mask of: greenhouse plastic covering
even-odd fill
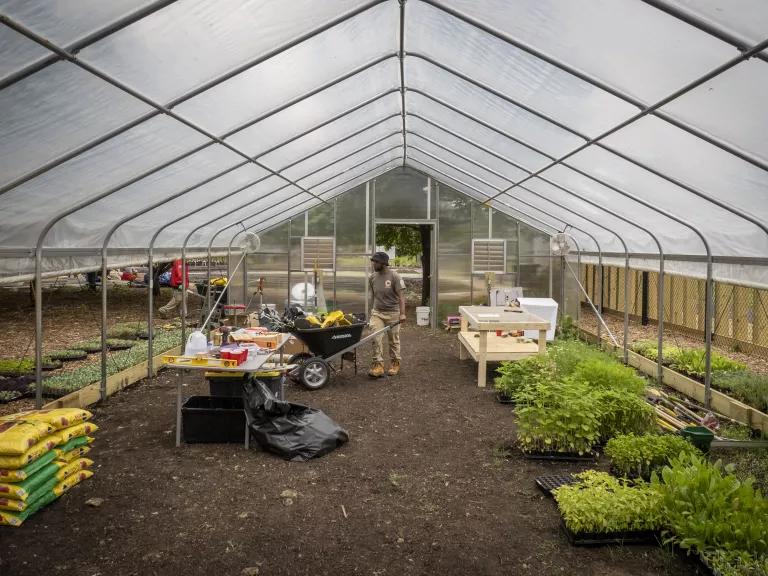
[[[567,230],[585,251],[622,262],[625,245],[636,267],[656,268],[660,249],[678,271],[702,276],[705,257],[712,256],[718,279],[768,286],[768,3],[761,0],[323,0],[127,0],[63,2],[0,0],[0,271],[0,282],[27,279],[34,273],[36,249],[42,247],[42,274],[97,268],[106,241],[111,262],[145,261],[151,242],[158,258],[207,249],[224,250],[242,229],[265,230],[399,166],[409,166],[548,235]]]

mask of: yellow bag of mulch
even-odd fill
[[[93,472],[89,470],[81,470],[67,477],[56,485],[53,490],[57,497],[59,496],[81,482],[93,476]]]
[[[58,498],[58,496],[51,490],[45,495],[26,508],[24,511],[18,512],[8,512],[0,509],[0,525],[5,525],[15,527],[21,526],[23,522],[38,511]]]
[[[22,454],[18,455],[0,455],[0,469],[7,469],[14,470],[23,468],[38,459],[51,450],[57,445],[60,439],[58,436],[46,436]]]
[[[4,421],[0,422],[0,455],[5,456],[15,456],[23,454],[46,436],[50,434],[53,430],[51,426],[43,422],[27,421]]]
[[[37,487],[29,495],[26,500],[15,499],[11,498],[0,498],[0,510],[4,509],[16,512],[24,511],[35,506],[40,499],[52,493],[54,488],[58,485],[59,481],[54,475],[49,477],[46,481]]]
[[[10,470],[0,469],[0,482],[12,483],[21,482],[27,479],[43,467],[56,459],[58,455],[55,450],[51,450],[30,464],[20,469]]]
[[[87,436],[97,431],[98,427],[93,422],[85,422],[59,430],[56,434],[60,434],[63,440],[60,445],[62,445],[74,438]]]
[[[86,410],[78,408],[58,408],[55,409],[29,410],[6,416],[0,417],[0,421],[20,420],[42,422],[49,425],[55,430],[69,427],[90,420],[93,414]]]
[[[24,481],[19,483],[0,483],[0,496],[23,501],[27,501],[33,493],[49,482],[51,478],[55,478],[57,473],[60,469],[60,465],[56,463],[50,463]]]
[[[57,452],[56,461],[64,463],[68,463],[75,459],[82,457],[86,455],[90,452],[91,448],[87,446],[81,446],[65,452],[59,453],[58,449],[55,451]]]
[[[93,461],[86,458],[77,458],[68,463],[58,462],[57,465],[61,466],[55,476],[59,481],[63,481],[69,476],[79,471],[89,468],[93,465]]]

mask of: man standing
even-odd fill
[[[182,274],[182,263],[181,259],[177,259],[172,262],[170,280],[169,286],[173,289],[172,299],[167,304],[159,309],[159,312],[162,317],[166,318],[178,308],[183,315],[185,311],[181,310],[183,301],[183,291],[187,289],[189,284],[188,268]]]
[[[377,252],[370,258],[373,264],[374,272],[369,278],[369,283],[373,296],[373,308],[371,314],[370,325],[373,330],[379,330],[388,325],[406,321],[405,308],[404,282],[398,274],[389,268],[389,256],[383,252]],[[399,374],[401,362],[399,324],[387,332],[389,347],[390,367],[386,374],[393,376]],[[383,333],[372,340],[374,355],[369,377],[378,378],[384,375],[383,356]]]

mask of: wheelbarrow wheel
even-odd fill
[[[301,376],[302,366],[305,361],[313,357],[312,355],[304,352],[293,355],[288,359],[288,364],[295,365],[297,366],[287,374],[292,381],[296,383],[301,383]]]
[[[316,390],[321,388],[326,385],[330,377],[330,368],[328,364],[323,358],[317,357],[312,357],[304,362],[301,366],[300,371],[300,381],[303,386],[311,390]]]

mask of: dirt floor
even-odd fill
[[[515,432],[511,407],[496,403],[493,393],[474,386],[475,364],[458,360],[455,336],[409,325],[403,329],[404,370],[399,377],[374,381],[347,368],[322,390],[311,392],[290,385],[288,399],[321,408],[350,431],[350,442],[330,455],[305,463],[294,463],[239,445],[174,445],[175,375],[167,370],[151,384],[144,382],[111,398],[107,406],[96,409],[95,476],[16,529],[0,529],[0,574],[5,576],[72,574],[92,576],[200,574],[335,574],[462,574],[684,575],[704,573],[693,561],[658,547],[573,548],[559,530],[559,517],[554,502],[540,494],[533,481],[539,475],[585,469],[585,465],[526,461],[513,447]],[[203,381],[185,387],[185,395],[207,393]],[[298,492],[290,504],[281,495],[286,489]],[[100,508],[85,505],[89,498],[105,499]]]

